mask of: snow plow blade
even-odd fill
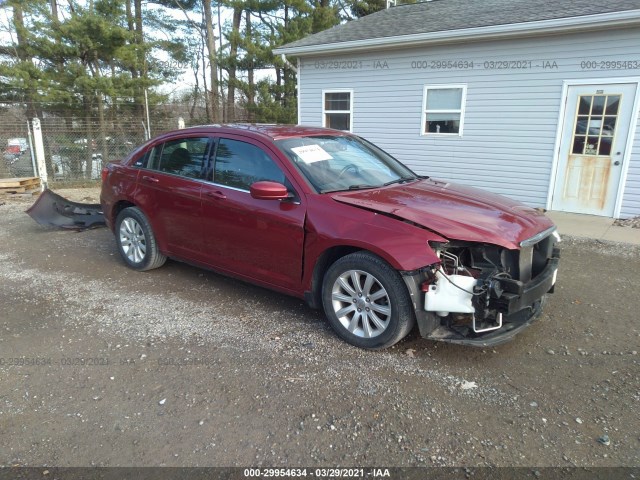
[[[105,225],[105,221],[100,204],[87,204],[74,202],[66,199],[48,189],[46,189],[26,212],[30,216],[40,225],[56,227],[68,229],[81,230],[98,227]]]

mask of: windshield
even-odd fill
[[[372,144],[358,137],[325,135],[319,136],[298,137],[280,140],[275,142],[278,146],[292,161],[318,192],[322,193],[345,190],[370,188],[413,180],[418,178],[413,172],[386,153]]]

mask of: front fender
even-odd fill
[[[387,215],[323,199],[319,202],[310,202],[305,228],[305,256],[304,285],[308,290],[311,285],[311,276],[317,262],[324,252],[334,247],[349,247],[369,251],[381,257],[394,268],[400,271],[412,271],[441,261],[429,245],[429,241],[447,242],[446,239],[428,230]],[[326,212],[329,207],[331,212]]]

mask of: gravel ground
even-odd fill
[[[23,213],[30,200],[8,198],[0,208],[0,465],[63,466],[477,466],[570,467],[640,466],[640,356],[639,294],[640,247],[565,238],[557,289],[540,321],[510,343],[490,350],[442,344],[421,339],[416,332],[392,349],[380,352],[361,351],[342,342],[332,332],[321,315],[298,300],[173,261],[153,272],[139,273],[126,268],[118,256],[112,234],[103,228],[78,233],[43,229]],[[58,191],[70,199],[91,202],[97,199],[96,189]]]
[[[614,221],[613,225],[618,226],[628,227],[635,228],[640,228],[640,216],[636,217],[634,217],[627,219],[621,220],[619,219]]]

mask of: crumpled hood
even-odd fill
[[[478,189],[431,179],[424,179],[414,182],[375,189],[347,192],[338,192],[331,194],[333,199],[339,202],[396,216],[423,226],[449,239],[495,244],[510,249],[519,249],[519,243],[553,226],[553,222],[541,212],[505,197]]]

